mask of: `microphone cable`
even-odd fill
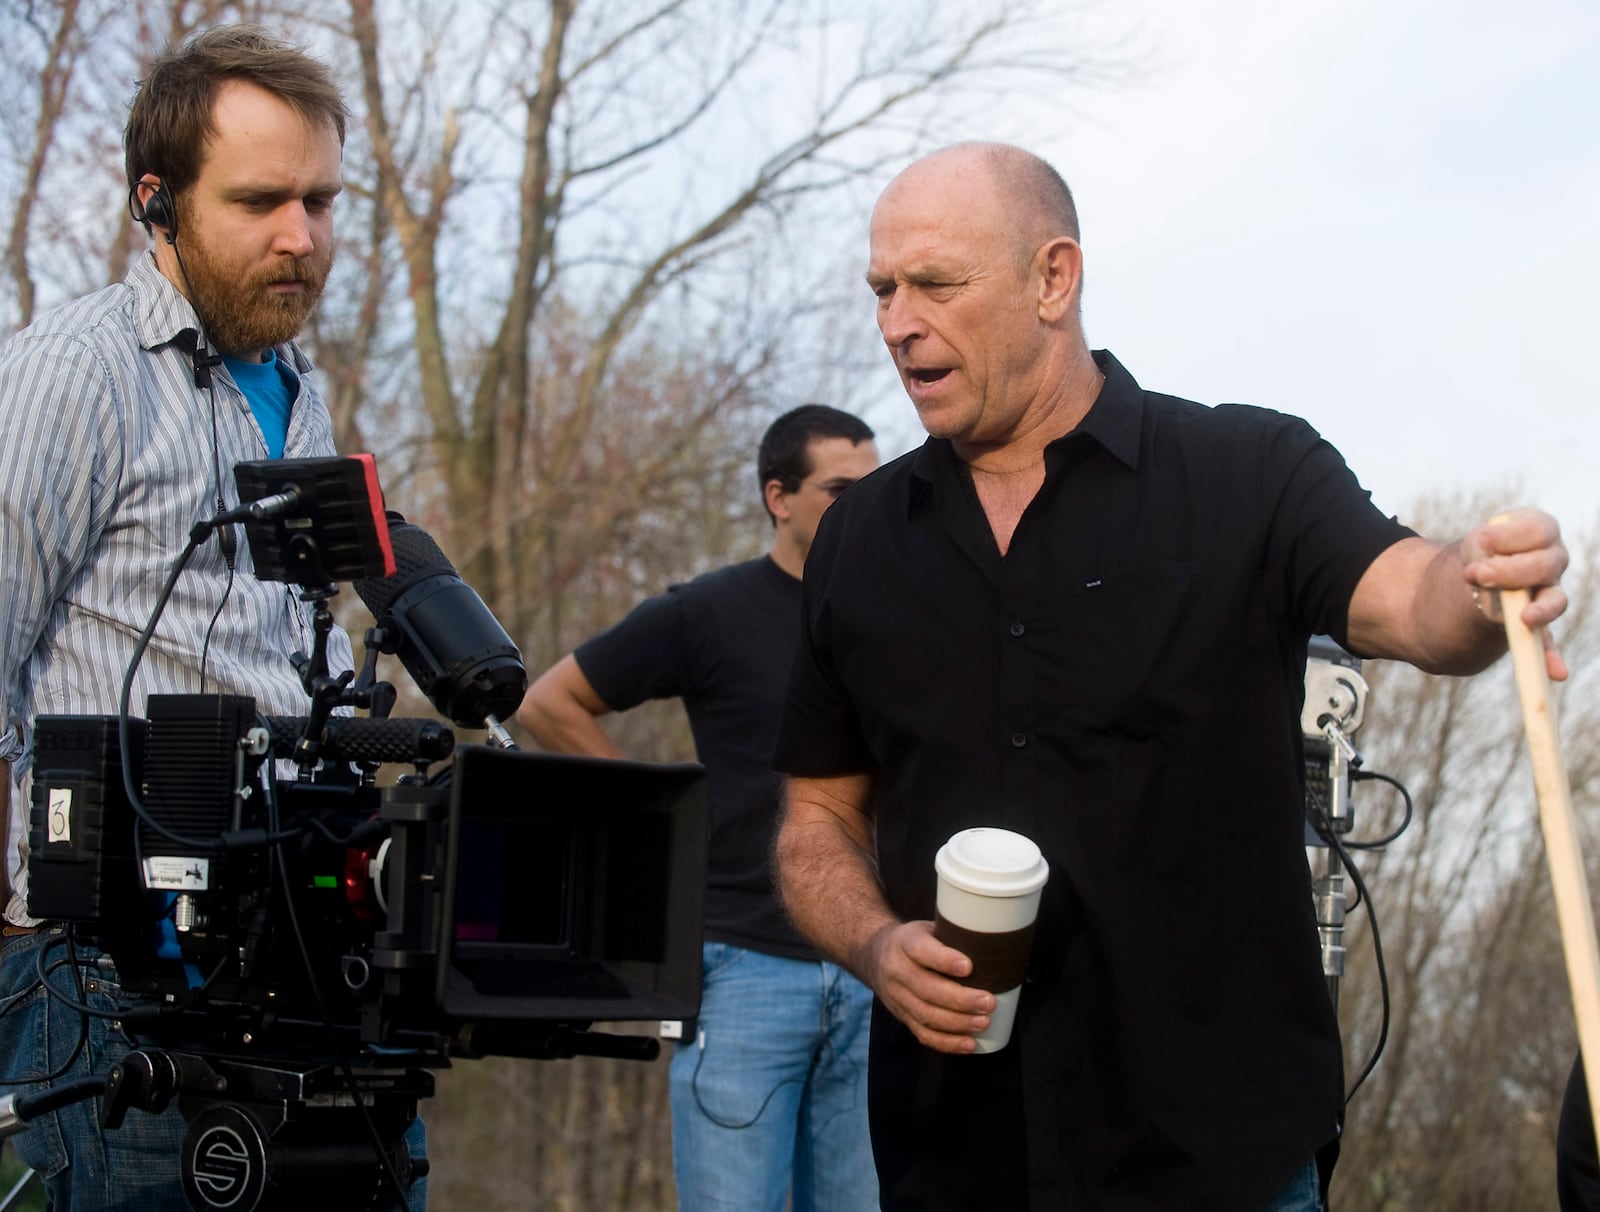
[[[211,368],[221,364],[221,357],[211,350],[198,297],[177,240],[176,224],[165,236],[187,289],[196,322],[193,346],[183,345],[191,357],[193,378],[196,389],[204,389],[209,396],[216,512],[220,515],[226,507],[222,484],[217,396]],[[219,547],[228,571],[225,587],[205,632],[200,659],[200,693],[204,693],[210,645],[215,628],[231,594],[236,574],[237,536],[232,525],[216,527]]]
[[[130,807],[141,822],[158,835],[175,844],[219,854],[234,848],[259,848],[302,835],[304,829],[297,829],[278,834],[259,829],[246,830],[237,834],[205,839],[192,838],[169,829],[150,814],[135,786],[127,757],[131,749],[130,704],[134,678],[180,575],[199,546],[210,533],[209,522],[201,521],[191,529],[187,544],[176,560],[159,595],[149,621],[139,637],[123,677],[119,698],[118,717],[118,738],[123,786]],[[141,849],[139,835],[135,829],[134,838],[136,852]],[[142,854],[136,854],[138,860],[142,866]]]

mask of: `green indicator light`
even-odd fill
[[[328,888],[332,889],[338,887],[338,880],[336,876],[330,875],[317,875],[313,877],[313,886],[317,888]]]

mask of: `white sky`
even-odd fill
[[[1600,518],[1600,342],[1594,340],[1600,287],[1600,7],[1591,0],[1204,0],[1117,0],[1103,13],[1135,30],[1147,52],[1133,83],[1073,93],[1069,106],[1039,106],[1038,136],[1022,141],[1054,162],[1075,190],[1083,222],[1087,272],[1085,320],[1092,346],[1110,348],[1146,387],[1211,403],[1240,400],[1303,415],[1341,449],[1382,508],[1405,515],[1424,493],[1522,485],[1521,499],[1553,510],[1574,533]]]

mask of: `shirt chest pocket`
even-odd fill
[[[1033,639],[1028,656],[1036,671],[1038,702],[1046,708],[1044,726],[1126,731],[1141,735],[1155,734],[1195,709],[1195,697],[1203,694],[1209,630],[1202,581],[1187,564],[1168,564],[1067,581],[1054,587],[1051,603],[1028,630]]]

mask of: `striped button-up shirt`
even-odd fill
[[[196,328],[195,312],[146,253],[121,283],[57,308],[0,346],[0,677],[6,714],[0,757],[13,763],[8,855],[13,897],[4,915],[25,923],[27,785],[32,721],[40,714],[115,714],[126,667],[194,523],[214,513],[218,496],[235,505],[234,463],[268,458],[266,442],[245,398],[221,365],[213,368],[213,391],[199,389],[181,335]],[[288,654],[312,649],[311,611],[290,585],[256,579],[247,543],[239,543],[233,582],[216,539],[203,543],[179,578],[134,678],[130,708],[138,716],[149,693],[205,692],[250,694],[267,715],[302,715],[309,703]],[[331,418],[308,377],[312,365],[292,343],[277,350],[300,378],[284,453],[287,458],[333,455]],[[336,628],[327,654],[333,672],[351,667],[349,638]]]

